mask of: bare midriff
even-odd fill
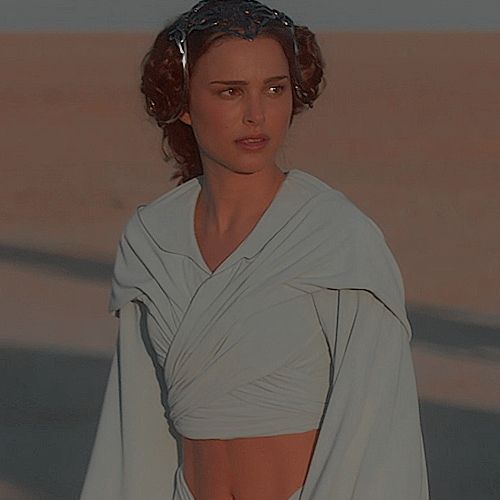
[[[305,482],[319,431],[317,428],[306,432],[270,436],[227,439],[196,439],[182,438],[183,452],[183,472],[187,486],[196,500],[288,500]]]

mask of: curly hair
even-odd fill
[[[165,27],[156,37],[152,46],[141,61],[142,76],[140,89],[145,98],[145,107],[147,114],[153,118],[162,130],[162,151],[166,162],[174,158],[177,164],[170,181],[180,177],[179,185],[203,173],[201,158],[196,140],[192,128],[178,119],[171,123],[165,123],[177,114],[181,105],[182,112],[188,109],[188,97],[182,102],[184,80],[181,56],[175,42],[169,40],[167,34],[174,21]],[[325,64],[315,36],[306,26],[295,26],[295,37],[298,50],[297,62],[294,55],[292,38],[289,30],[279,23],[269,22],[257,35],[271,37],[280,43],[288,60],[292,81],[298,73],[301,79],[300,86],[307,99],[307,103],[295,92],[293,92],[293,105],[289,127],[292,123],[294,116],[302,112],[313,103],[325,88],[324,68]],[[237,36],[226,33],[222,34],[210,29],[191,32],[188,37],[188,72],[190,76],[197,61],[217,39]],[[170,151],[164,146],[167,140]]]

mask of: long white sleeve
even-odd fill
[[[339,290],[324,290],[313,295],[319,316],[331,345],[333,358],[333,382],[319,437],[301,499],[317,500],[427,500],[429,496],[426,464],[421,429],[416,383],[408,336],[401,323],[373,294],[365,290],[343,289]]]
[[[156,378],[154,366],[148,354],[142,336],[145,330],[141,324],[141,312],[139,304],[129,301],[120,310],[119,336],[108,380],[96,437],[81,495],[79,500],[136,500],[140,498],[150,500],[163,500],[172,498],[174,485],[174,475],[178,464],[176,440],[169,432],[169,428],[161,401],[160,387]]]

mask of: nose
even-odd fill
[[[248,94],[246,99],[244,113],[244,119],[245,123],[257,125],[262,124],[265,120],[265,114],[264,105],[262,101],[262,97],[259,95],[252,95]]]

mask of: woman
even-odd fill
[[[97,438],[81,498],[220,500],[348,500],[423,500],[428,498],[426,467],[410,347],[411,329],[406,317],[401,275],[379,228],[342,194],[299,168],[283,173],[274,161],[294,116],[315,101],[323,81],[323,61],[314,36],[306,27],[295,27],[289,17],[252,0],[202,1],[160,33],[144,61],[143,88],[149,112],[159,123],[180,166],[181,185],[137,210],[124,228],[115,263],[110,310],[120,318],[119,340],[108,383]]]

